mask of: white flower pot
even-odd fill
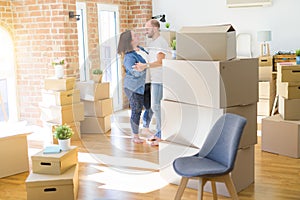
[[[70,149],[71,147],[71,138],[67,139],[63,139],[65,140],[58,139],[58,143],[62,151],[66,151]]]
[[[55,65],[55,77],[59,79],[62,79],[64,75],[64,69],[63,65]]]

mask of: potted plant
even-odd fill
[[[65,60],[62,58],[57,58],[52,62],[52,66],[54,66],[55,70],[55,77],[59,79],[63,78],[64,74],[64,68]]]
[[[74,133],[72,129],[71,129],[69,125],[65,124],[63,125],[61,125],[55,126],[54,132],[54,136],[58,141],[59,147],[60,145],[61,150],[69,150],[71,145],[71,144],[70,140]]]
[[[172,52],[172,58],[175,59],[176,59],[176,39],[172,40],[171,44]]]
[[[296,55],[296,64],[299,65],[300,65],[300,49],[297,49],[295,53]]]
[[[168,30],[170,27],[170,23],[168,21],[165,25],[165,26]]]
[[[102,77],[103,71],[100,69],[95,69],[92,71],[92,75],[94,82],[99,83],[103,82],[102,81]]]

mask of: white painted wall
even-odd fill
[[[271,55],[279,51],[293,51],[300,48],[300,0],[273,0],[272,6],[264,7],[254,7],[232,8],[227,8],[226,4],[226,0],[153,0],[153,15],[166,14],[166,19],[171,25],[171,29],[177,31],[183,26],[197,26],[221,24],[232,24],[238,33],[250,33],[252,36],[252,50],[254,58],[260,54],[259,44],[257,41],[257,31],[266,30],[272,30],[272,40],[270,44]]]

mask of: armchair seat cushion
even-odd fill
[[[205,176],[210,177],[223,175],[229,172],[228,167],[225,166],[219,163],[209,159],[194,156],[192,157],[182,157],[177,159],[173,162],[173,166],[176,173],[184,177],[198,177]]]

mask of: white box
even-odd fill
[[[85,117],[84,121],[81,122],[81,133],[104,133],[108,132],[111,128],[111,115],[107,115],[109,116],[101,117]]]
[[[77,82],[76,84],[76,88],[80,90],[80,97],[82,100],[91,101],[95,101],[99,100],[106,99],[110,98],[110,85],[107,81],[107,83],[95,83],[94,81],[90,81],[88,82]]]
[[[284,120],[300,120],[300,99],[287,99],[281,96],[279,96],[278,111]]]
[[[47,122],[57,123],[58,124],[62,124],[71,122],[80,121],[84,120],[84,106],[82,102],[80,102],[80,103],[62,106],[46,106],[41,103],[40,102],[41,115],[41,119]]]
[[[80,91],[78,90],[57,91],[50,90],[42,90],[42,104],[48,106],[55,105],[60,106],[72,104],[80,103]]]
[[[48,175],[44,174],[30,173],[25,182],[26,184],[27,196],[27,200],[52,200],[56,199],[61,200],[76,200],[78,192],[78,184],[79,180],[78,175],[78,164],[77,164],[71,168],[64,173],[60,175]]]
[[[163,179],[169,183],[175,184],[179,185],[182,176],[177,175],[173,168],[172,162],[178,157],[189,156],[193,155],[199,152],[199,149],[173,143],[165,141],[160,143],[159,148],[159,156],[160,174]],[[231,174],[232,179],[234,184],[237,191],[238,192],[246,188],[254,182],[254,146],[250,146],[243,149],[239,149],[238,152],[234,168]],[[225,183],[217,183],[217,191],[219,195],[229,196],[228,192],[224,184]],[[198,181],[194,179],[189,179],[187,187],[191,188],[198,189]],[[212,183],[208,182],[203,189],[206,191],[211,191],[210,184]]]
[[[274,98],[276,94],[276,87],[269,81],[259,81],[259,99],[267,99]]]
[[[268,99],[260,99],[258,103],[257,104],[257,115],[262,116],[269,116],[271,112],[271,107],[272,109],[270,102],[270,100]]]
[[[295,158],[300,158],[300,121],[293,121],[283,120],[280,115],[275,115],[267,118],[262,118],[262,128],[261,149],[264,151],[270,152]]]
[[[217,120],[225,113],[232,113],[237,114],[243,116],[247,119],[247,123],[244,130],[240,143],[239,147],[241,148],[247,146],[253,145],[257,143],[257,107],[256,103],[254,104],[243,106],[232,107],[225,109],[218,109],[199,106],[168,101],[161,101],[162,115],[162,139],[174,142],[180,144],[188,146],[202,147],[203,143],[212,127]]]
[[[77,164],[78,160],[77,153],[77,147],[75,146],[71,146],[71,149],[67,151],[62,151],[59,153],[47,154],[43,154],[44,150],[41,151],[31,156],[32,162],[32,169],[33,173],[46,174],[58,175],[63,173],[69,169],[70,168]]]
[[[84,114],[85,116],[98,117],[104,117],[113,113],[113,102],[111,97],[110,99],[106,99],[95,101],[87,101],[83,100],[84,106]]]
[[[204,106],[216,108],[222,108],[240,105],[246,105],[256,103],[258,100],[258,59],[237,59],[235,60],[221,62],[215,61],[195,61],[173,60],[163,60],[163,99]]]
[[[230,24],[226,25],[205,26],[197,27],[182,27],[176,34],[176,40],[177,46],[176,51],[177,59],[192,60],[228,60],[236,58],[236,31]]]
[[[27,137],[28,133],[24,133],[12,134],[6,133],[3,131],[0,135],[0,157],[1,161],[0,168],[0,178],[20,173],[24,172],[29,171],[29,163],[28,152]]]

